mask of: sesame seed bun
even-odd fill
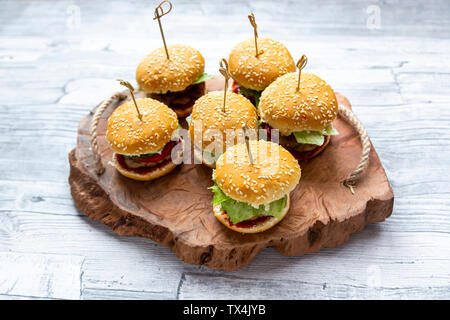
[[[260,91],[264,90],[267,86],[280,76],[290,72],[294,72],[296,68],[293,58],[286,47],[279,42],[268,38],[258,38],[258,47],[259,55],[256,57],[254,38],[251,38],[236,45],[232,50],[229,56],[229,66],[230,72],[234,80],[240,85],[246,88]]]
[[[300,180],[301,170],[297,160],[285,149],[277,144],[263,140],[252,140],[249,144],[253,159],[253,164],[250,164],[246,144],[239,144],[229,148],[225,153],[221,155],[216,163],[216,168],[213,172],[213,178],[222,191],[228,196],[235,200],[257,206],[275,201],[290,193],[296,186]]]
[[[113,153],[112,160],[110,164],[118,170],[120,174],[132,179],[140,181],[148,181],[156,179],[167,174],[177,167],[177,164],[173,163],[172,161],[166,162],[163,166],[159,167],[153,171],[145,174],[141,174],[134,171],[128,170],[121,166],[118,162],[116,157],[116,153]]]
[[[214,136],[208,135],[208,129],[219,130],[222,134],[223,139],[222,152],[226,147],[226,130],[242,130],[242,125],[246,124],[249,129],[257,129],[257,114],[254,105],[247,99],[243,96],[227,90],[225,113],[223,107],[224,91],[212,91],[198,99],[193,106],[189,128],[190,136],[195,145],[203,149],[207,148],[211,144],[216,142]],[[201,142],[200,139],[200,130],[201,132]]]
[[[286,204],[283,210],[281,218],[271,217],[267,220],[256,224],[250,227],[238,227],[240,226],[230,224],[228,215],[222,210],[220,205],[213,205],[213,211],[216,218],[225,226],[234,231],[251,234],[252,233],[257,233],[265,231],[271,228],[280,222],[287,214],[289,210],[290,206],[290,198],[288,194],[286,201]]]
[[[149,98],[135,99],[142,117],[142,122],[139,118],[133,101],[129,100],[118,107],[111,115],[108,120],[108,125],[106,134],[106,138],[110,146],[114,152],[124,155],[138,155],[150,153],[155,153],[165,146],[171,139],[173,133],[178,127],[178,121],[176,113],[164,104],[156,100]]]
[[[258,111],[260,117],[262,121],[268,123],[272,128],[279,129],[281,134],[285,135],[289,135],[293,132],[306,130],[321,131],[336,119],[338,111],[338,103],[334,92],[330,86],[323,80],[314,74],[302,72],[300,91],[297,91],[298,77],[298,72],[293,72],[280,77],[276,80],[264,90],[261,96]]]
[[[186,45],[169,45],[168,48],[170,60],[167,59],[164,47],[157,49],[146,56],[139,64],[136,71],[136,80],[139,85],[141,90],[147,93],[167,93],[168,91],[175,92],[184,90],[196,80],[197,80],[204,71],[205,63],[204,59],[198,50]]]

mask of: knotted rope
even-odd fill
[[[338,108],[339,112],[344,119],[355,128],[359,135],[362,147],[362,151],[360,161],[358,165],[349,176],[345,179],[343,184],[351,190],[352,194],[354,194],[354,188],[358,179],[369,163],[369,158],[371,146],[368,135],[362,124],[359,120],[350,109],[340,104],[339,103]]]

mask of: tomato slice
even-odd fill
[[[237,227],[242,228],[250,228],[262,223],[266,222],[267,220],[271,218],[271,216],[262,216],[255,219],[253,219],[242,221],[236,224]],[[229,223],[232,225],[231,220]]]
[[[239,94],[241,90],[240,91],[240,87],[233,79],[232,86],[232,91],[237,94]]]
[[[230,226],[236,226],[240,228],[249,228],[253,227],[258,224],[263,223],[270,219],[273,216],[260,216],[255,219],[251,219],[242,221],[236,224],[233,224],[227,215],[227,221]],[[224,210],[223,209],[222,214],[226,214],[228,213]]]
[[[128,167],[125,161],[125,157],[123,155],[117,154],[116,153],[116,158],[120,166],[125,169],[129,171],[135,172],[141,174],[147,174],[164,167],[170,163],[171,163],[171,159],[168,159],[159,163],[155,166],[151,166],[151,167],[148,166],[136,168],[132,168]]]
[[[165,145],[161,153],[160,154],[156,154],[148,157],[141,158],[137,158],[133,159],[134,161],[146,163],[156,163],[161,161],[167,157],[171,152],[176,143],[175,141],[171,141]]]
[[[250,95],[248,95],[241,93],[241,89],[240,85],[233,80],[232,87],[232,91],[237,94],[241,94],[249,100],[252,104],[256,106],[256,98],[254,96]]]

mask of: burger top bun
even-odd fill
[[[254,38],[251,38],[236,45],[232,50],[229,56],[229,66],[230,72],[234,80],[240,85],[246,88],[259,91],[263,90],[271,83],[280,76],[290,72],[294,72],[296,68],[293,58],[286,47],[279,42],[268,38],[258,38],[258,57],[256,57]]]
[[[214,91],[208,93],[197,100],[193,107],[189,129],[191,138],[195,145],[199,146],[200,141],[202,150],[211,144],[216,142],[213,129],[217,130],[222,134],[223,148],[224,152],[226,145],[226,130],[242,130],[242,125],[246,124],[248,129],[257,129],[257,114],[254,105],[246,98],[242,95],[227,91],[226,102],[225,108],[223,107],[224,91]]]
[[[111,115],[108,120],[108,126],[106,136],[108,142],[114,152],[124,155],[138,155],[157,152],[171,140],[172,134],[178,127],[178,121],[176,113],[164,104],[156,100],[150,98],[136,99],[140,114],[142,115],[142,121],[140,120],[132,99],[119,106]]]
[[[263,140],[251,140],[249,144],[253,159],[253,164],[250,164],[246,144],[238,144],[226,150],[226,152],[220,156],[216,163],[216,168],[213,173],[213,178],[224,193],[231,198],[238,201],[256,205],[266,204],[279,199],[288,194],[295,188],[299,181],[301,174],[301,169],[296,159],[285,149],[277,144]]]
[[[142,90],[148,93],[154,93],[163,94],[169,91],[173,92],[182,91],[199,78],[204,71],[205,63],[204,59],[198,50],[186,45],[169,45],[168,48],[170,60],[167,59],[164,47],[157,49],[146,56],[140,63],[137,68],[136,75],[136,80]]]
[[[314,74],[302,72],[300,90],[297,92],[298,76],[298,72],[293,72],[280,77],[265,89],[261,96],[258,111],[261,119],[272,127],[280,130],[280,134],[289,135],[293,132],[306,130],[321,131],[336,119],[338,111],[338,104],[335,94],[330,86],[323,80]]]

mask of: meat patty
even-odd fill
[[[205,91],[205,82],[201,82],[201,83],[188,86],[185,90],[177,92],[168,92],[164,94],[150,94],[149,97],[157,100],[164,103],[168,106],[173,109],[183,109],[191,107],[197,99],[203,95]]]
[[[286,149],[301,152],[311,151],[317,148],[318,147],[317,145],[309,144],[302,144],[298,143],[294,135],[295,134],[288,135],[290,136],[285,136],[280,134],[279,137],[279,144],[286,148]],[[269,124],[265,123],[261,123],[261,128],[265,129],[267,132],[267,136],[269,141],[271,141],[271,132],[272,128]]]

